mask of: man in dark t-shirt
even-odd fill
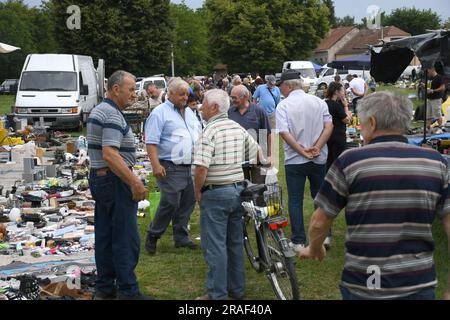
[[[427,90],[427,107],[428,105],[427,117],[428,127],[430,127],[433,121],[437,119],[439,126],[443,125],[442,124],[442,113],[441,108],[442,104],[442,100],[445,89],[445,85],[442,77],[437,73],[435,68],[429,68],[428,71],[428,76],[431,81],[431,88]]]
[[[264,109],[254,104],[250,104],[251,92],[243,85],[234,86],[231,92],[231,98],[233,106],[228,112],[228,117],[239,124],[248,131],[251,136],[257,141],[265,153],[267,149],[267,156],[270,163],[271,151],[271,128],[268,117]],[[261,175],[261,167],[258,165],[244,165],[243,169],[245,178],[256,184],[265,184],[265,175]]]

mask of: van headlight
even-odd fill
[[[64,114],[71,114],[75,113],[75,115],[78,111],[78,107],[69,107],[67,108],[61,108],[61,113]]]
[[[17,114],[24,114],[28,113],[28,108],[16,108],[15,111]]]

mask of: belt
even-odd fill
[[[97,176],[104,176],[108,174],[109,172],[113,172],[112,171],[109,167],[105,167],[103,168],[95,169],[91,169],[91,171],[95,172]],[[132,167],[127,167],[131,170],[132,170]]]
[[[162,163],[168,163],[174,166],[189,167],[193,166],[190,164],[175,164],[174,162],[167,160],[159,160],[161,164]]]
[[[234,183],[222,185],[211,185],[203,186],[201,190],[202,193],[208,190],[212,190],[221,188],[233,186],[237,187],[240,186],[244,186],[244,182],[236,182]]]

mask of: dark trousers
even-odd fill
[[[346,147],[346,137],[344,132],[341,136],[337,137],[331,137],[330,139],[327,143],[328,149],[328,153],[326,169],[328,171],[331,166],[336,159],[345,151]]]
[[[314,164],[312,161],[304,164],[290,165],[285,165],[285,170],[288,193],[288,204],[292,233],[292,242],[295,244],[306,244],[306,237],[304,225],[303,210],[304,189],[306,180],[308,177],[310,184],[311,197],[314,199],[318,192],[323,182],[325,174],[325,165]]]
[[[165,166],[166,176],[156,180],[161,194],[160,202],[154,218],[148,228],[148,236],[159,238],[163,235],[172,220],[173,234],[174,242],[178,244],[185,244],[189,242],[188,231],[187,227],[191,215],[195,206],[195,196],[191,170],[191,166],[179,166],[169,162],[161,161],[161,165]]]
[[[251,166],[247,166],[243,167],[244,178],[255,184],[265,184],[265,180],[266,176],[261,174],[261,167],[259,166],[253,165]]]
[[[114,291],[117,283],[119,291],[122,295],[129,296],[137,295],[139,291],[136,277],[134,271],[139,259],[140,239],[137,226],[137,211],[138,207],[137,202],[133,201],[131,188],[110,171],[103,176],[97,176],[95,170],[91,170],[89,182],[91,192],[93,197],[96,202],[95,207],[95,254],[97,273],[96,290],[103,293],[108,294]]]

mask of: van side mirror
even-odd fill
[[[89,95],[89,90],[88,85],[84,85],[81,87],[81,90],[80,94],[83,95]]]

